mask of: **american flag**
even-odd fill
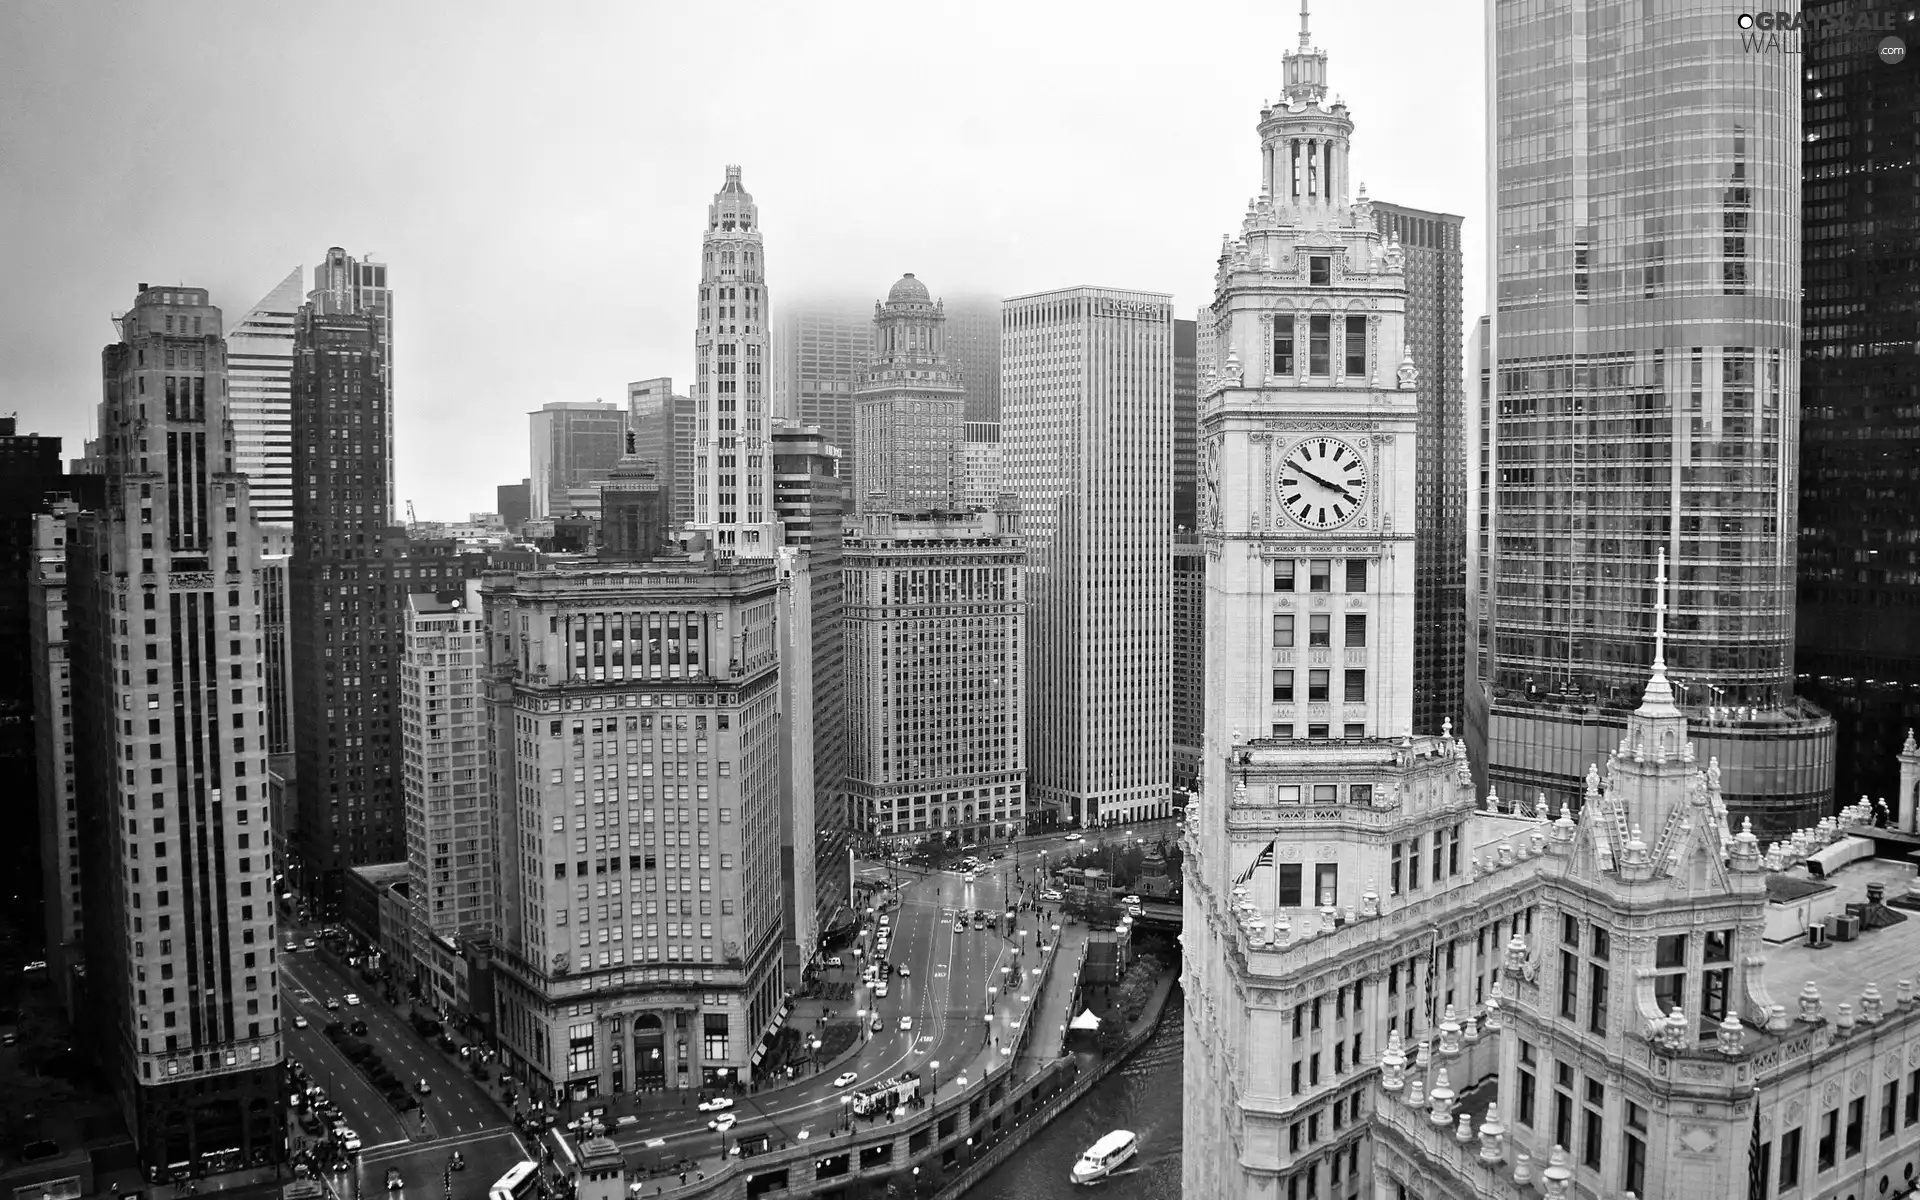
[[[1277,838],[1275,842],[1271,840],[1255,859],[1236,879],[1236,886],[1244,885],[1260,867],[1273,865]]]

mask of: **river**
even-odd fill
[[[1177,985],[1169,995],[1158,1031],[1131,1059],[1092,1088],[1085,1096],[967,1193],[969,1200],[1160,1200],[1179,1195],[1181,1183],[1184,999]],[[1108,1131],[1121,1128],[1133,1130],[1140,1138],[1140,1152],[1133,1166],[1099,1185],[1082,1189],[1070,1183],[1069,1174],[1080,1153]]]

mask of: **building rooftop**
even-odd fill
[[[1824,949],[1808,945],[1805,928],[1831,915],[1845,915],[1848,903],[1868,903],[1867,886],[1883,884],[1885,901],[1903,900],[1915,879],[1916,863],[1908,858],[1868,858],[1845,866],[1823,881],[1811,879],[1804,865],[1769,877],[1770,906],[1764,982],[1773,1003],[1787,1006],[1790,1016],[1798,1012],[1798,997],[1807,983],[1814,983],[1830,1013],[1843,1001],[1860,1008],[1860,992],[1869,981],[1878,984],[1882,996],[1891,1004],[1898,978],[1920,979],[1920,911],[1893,908],[1906,921],[1877,929],[1862,929],[1854,940],[1831,940]]]

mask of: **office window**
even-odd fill
[[[1332,784],[1317,784],[1312,786],[1312,800],[1317,804],[1333,804],[1338,803],[1338,785]]]
[[[1349,739],[1361,739],[1365,737],[1365,723],[1346,723],[1343,727],[1343,737]]]
[[[1909,1127],[1920,1123],[1920,1070],[1909,1071],[1907,1079],[1907,1092],[1904,1106],[1903,1127]]]
[[[1366,671],[1362,669],[1346,669],[1344,673],[1344,700],[1349,703],[1364,702],[1366,698]]]
[[[1323,907],[1332,906],[1338,904],[1337,895],[1338,864],[1317,864],[1316,869],[1316,893],[1319,905]]]
[[[1779,1192],[1784,1193],[1798,1187],[1800,1182],[1800,1163],[1802,1130],[1797,1127],[1785,1132],[1781,1137],[1778,1165]]]
[[[1365,316],[1349,314],[1345,321],[1345,375],[1351,378],[1364,378],[1367,373],[1366,333],[1366,320]]]
[[[1829,1110],[1820,1117],[1819,1135],[1817,1143],[1816,1171],[1825,1171],[1833,1168],[1837,1161],[1838,1135],[1838,1123],[1839,1115],[1837,1110]]]
[[[1604,1085],[1589,1079],[1586,1084],[1586,1109],[1584,1115],[1584,1132],[1582,1163],[1589,1168],[1598,1170],[1602,1162],[1602,1149],[1604,1125]]]
[[[1589,967],[1589,1031],[1595,1033],[1604,1034],[1607,1029],[1607,1017],[1610,978],[1608,969],[1596,962]]]
[[[1367,588],[1368,561],[1364,559],[1347,559],[1345,563],[1346,586],[1345,590],[1350,593],[1366,592]]]
[[[1330,735],[1328,723],[1310,723],[1307,728],[1307,735],[1309,739],[1327,739]]]
[[[1296,590],[1295,582],[1296,564],[1294,560],[1277,560],[1274,564],[1274,591],[1279,592],[1292,592]]]
[[[1403,843],[1395,842],[1391,848],[1389,884],[1389,896],[1397,895],[1401,889],[1404,852]],[[1390,975],[1390,981],[1396,979],[1398,975]]]
[[[1569,1090],[1572,1086],[1570,1068],[1563,1065],[1556,1067],[1559,1077],[1559,1084],[1554,1093],[1554,1122],[1553,1145],[1572,1146],[1574,1099]]]
[[[1309,615],[1309,648],[1330,648],[1330,614],[1320,613]]]
[[[1311,286],[1330,286],[1330,266],[1331,260],[1330,256],[1312,255],[1309,259],[1309,282]]]
[[[1294,332],[1292,315],[1288,313],[1277,314],[1273,347],[1274,372],[1281,376],[1289,376],[1294,374]]]
[[[1645,1195],[1646,1141],[1646,1110],[1636,1103],[1628,1101],[1625,1106],[1625,1122],[1627,1129],[1625,1140],[1622,1173],[1623,1189],[1638,1195]]]
[[[1560,1017],[1571,1020],[1577,1018],[1578,972],[1580,960],[1575,953],[1563,950],[1560,954],[1561,992]]]
[[[1273,723],[1271,736],[1275,739],[1292,739],[1294,735],[1294,725],[1290,723]]]
[[[1534,1122],[1537,1093],[1537,1060],[1535,1048],[1523,1039],[1519,1044],[1518,1079],[1518,1098],[1515,1116],[1519,1124],[1531,1128]]]
[[[1273,618],[1273,648],[1278,649],[1292,648],[1294,644],[1294,626],[1295,618],[1293,614],[1275,614]]]
[[[1273,671],[1273,701],[1277,703],[1291,703],[1294,698],[1294,672],[1290,669],[1278,669]]]
[[[1309,318],[1309,376],[1324,377],[1330,375],[1330,337],[1331,317],[1327,315],[1314,315]]]
[[[1346,614],[1345,619],[1345,644],[1347,648],[1364,648],[1367,644],[1367,617],[1363,614]]]
[[[1298,863],[1281,863],[1277,867],[1279,902],[1280,907],[1302,907],[1303,865]]]
[[[1860,1154],[1863,1149],[1865,1097],[1855,1097],[1848,1102],[1847,1119],[1845,1134],[1845,1156],[1850,1157]]]
[[[1327,702],[1330,698],[1330,671],[1326,669],[1309,669],[1308,702]]]
[[[1331,560],[1309,560],[1309,591],[1318,593],[1331,592]]]
[[[1896,1131],[1899,1084],[1896,1079],[1883,1085],[1883,1096],[1879,1134],[1882,1139],[1892,1137]]]

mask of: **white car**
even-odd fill
[[[880,915],[878,923],[883,928],[890,926],[890,916],[886,914]]]
[[[1082,834],[1077,833],[1069,833],[1065,836],[1065,840],[1072,842],[1077,842],[1083,840]]]
[[[735,1102],[731,1097],[717,1097],[698,1103],[697,1110],[703,1112],[722,1112],[733,1107]]]
[[[1141,898],[1136,895],[1128,895],[1121,898],[1121,905],[1134,906],[1141,904]]]
[[[709,1129],[720,1132],[725,1132],[737,1122],[738,1118],[736,1114],[729,1112],[725,1112],[708,1122]]]
[[[855,1072],[846,1072],[836,1077],[833,1082],[833,1086],[837,1088],[844,1088],[849,1086],[856,1082],[858,1077]]]
[[[898,967],[898,974],[903,977],[910,977],[912,973],[909,967],[903,964]]]
[[[899,1018],[899,1029],[903,1031],[910,1031],[913,1027],[913,1018],[908,1015],[904,1015]]]
[[[358,994],[349,992],[345,996],[345,1002],[347,1006],[352,1007],[360,1006],[361,1000]]]
[[[1057,902],[1063,899],[1063,894],[1056,890],[1049,889],[1041,892],[1041,900],[1052,902]]]
[[[825,965],[830,968],[839,968],[843,965],[842,958],[838,955],[829,957],[825,961]]]
[[[362,1147],[362,1143],[358,1134],[350,1128],[343,1127],[338,1132],[339,1138],[344,1149],[350,1153],[358,1153]]]
[[[885,980],[880,980],[874,986],[874,993],[876,997],[885,998],[888,994],[888,985]]]
[[[303,1015],[295,1015],[293,1024],[295,1028],[304,1029],[309,1027],[309,1022]]]

